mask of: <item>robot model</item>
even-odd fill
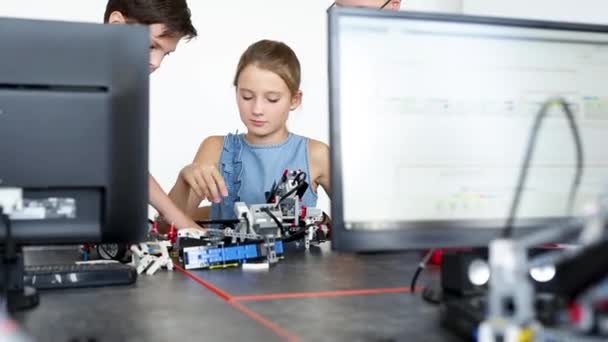
[[[188,269],[205,268],[223,268],[261,260],[274,265],[283,253],[283,243],[292,242],[303,245],[307,249],[313,244],[320,244],[329,238],[330,229],[326,215],[319,208],[310,208],[302,205],[301,200],[309,185],[306,181],[306,173],[300,170],[294,171],[285,170],[278,183],[274,183],[270,191],[266,193],[267,203],[247,205],[243,202],[236,202],[234,207],[236,220],[210,220],[196,222],[203,225],[219,225],[221,228],[210,228],[205,231],[197,229],[184,229],[176,230],[173,225],[166,235],[159,234],[155,225],[150,227],[146,242],[130,246],[111,244],[84,246],[85,251],[95,248],[102,259],[124,260],[131,256],[132,263],[139,273],[153,274],[162,267],[173,270],[172,256],[178,255],[184,267]]]
[[[310,208],[302,205],[301,199],[308,187],[306,180],[306,173],[300,170],[294,171],[285,170],[279,182],[275,182],[266,196],[267,203],[247,205],[243,202],[236,202],[234,207],[236,219],[231,222],[208,220],[200,223],[207,224],[221,224],[225,227],[218,229],[208,229],[206,245],[201,246],[200,237],[194,236],[198,233],[188,230],[179,230],[178,235],[178,243],[181,249],[180,254],[185,268],[205,268],[222,267],[241,264],[254,260],[265,260],[269,265],[278,262],[278,257],[283,251],[283,242],[290,242],[303,243],[307,250],[311,244],[320,244],[329,238],[330,227],[325,222],[327,217],[319,208]]]

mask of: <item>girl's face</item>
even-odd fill
[[[301,101],[301,92],[292,95],[283,79],[272,71],[261,69],[254,65],[249,65],[241,71],[237,81],[236,96],[241,119],[248,130],[247,137],[255,139],[254,143],[272,144],[281,142],[287,135],[286,123],[290,111],[296,109]]]

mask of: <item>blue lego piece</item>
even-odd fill
[[[276,241],[275,244],[275,250],[277,255],[283,254],[284,253],[283,246],[283,242],[281,241]]]
[[[205,268],[214,265],[230,262],[245,262],[248,260],[260,259],[266,257],[260,252],[261,244],[246,244],[237,246],[221,247],[210,247],[204,246],[183,248],[183,264],[186,269],[201,268]],[[283,242],[279,240],[275,242],[275,251],[277,255],[283,254]]]

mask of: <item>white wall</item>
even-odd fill
[[[181,167],[190,162],[201,141],[207,136],[243,129],[239,119],[231,83],[238,59],[247,46],[257,40],[267,38],[284,41],[294,49],[302,64],[304,101],[301,108],[292,113],[289,125],[293,131],[328,143],[328,120],[326,42],[326,8],[333,2],[329,0],[242,0],[224,1],[190,0],[194,25],[198,29],[200,37],[190,42],[181,44],[177,52],[163,62],[163,66],[151,77],[150,170],[166,191],[170,189]],[[102,22],[106,0],[1,0],[0,16],[75,21]],[[461,12],[462,0],[404,0],[402,7],[415,10]],[[327,196],[321,196],[319,203],[320,208],[328,210],[329,206]]]
[[[560,0],[463,0],[463,13],[468,14],[483,15],[502,16],[533,19],[538,19],[562,21],[580,22],[599,23],[604,24],[608,23],[608,1],[602,0],[578,0],[574,1]]]

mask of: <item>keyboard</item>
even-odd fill
[[[57,289],[70,288],[93,287],[120,285],[127,285],[135,283],[137,276],[137,272],[132,266],[120,263],[102,263],[100,264],[64,264],[52,265],[30,266],[25,266],[24,283],[25,286],[31,286],[37,289]]]

